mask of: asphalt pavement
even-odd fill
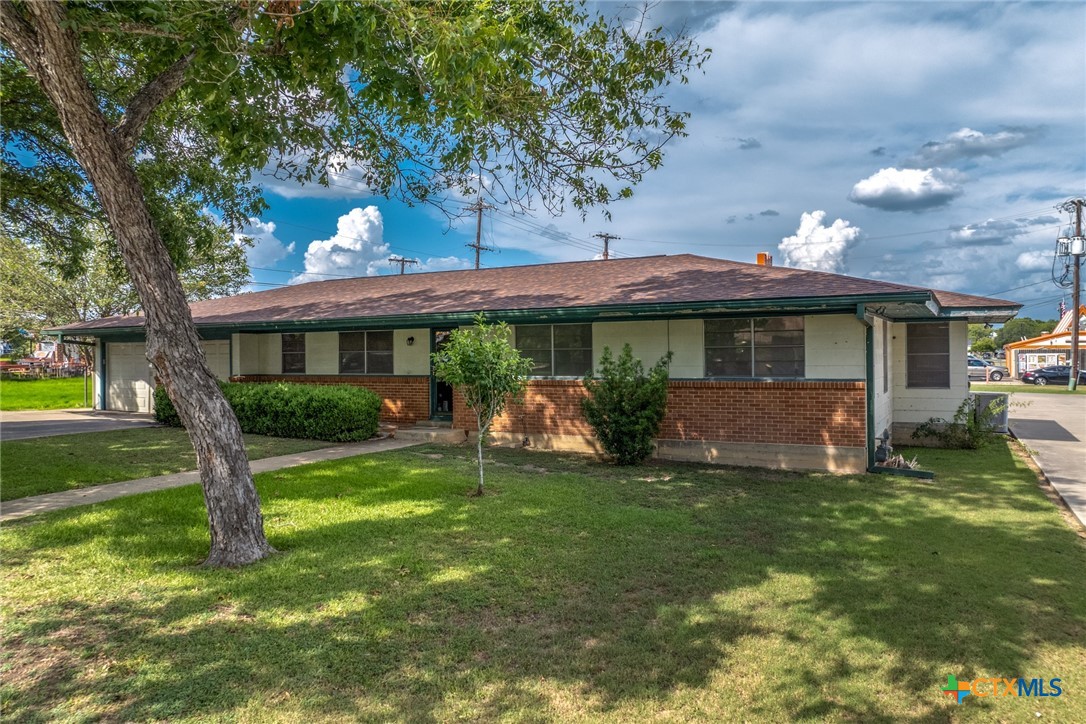
[[[84,409],[68,409],[64,410],[23,411],[7,411],[0,413],[0,441],[5,441],[81,433],[98,432],[156,425],[153,416],[148,414],[95,411]]]
[[[1018,392],[1010,397],[1010,430],[1030,451],[1049,481],[1082,524],[1086,527],[1086,396]]]

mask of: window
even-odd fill
[[[304,333],[291,333],[282,335],[282,370],[283,374],[299,373],[304,374],[306,370],[306,346]]]
[[[340,332],[339,337],[339,370],[341,374],[393,374],[393,331],[365,331],[363,332]]]
[[[773,317],[769,318],[705,320],[705,369],[707,377],[756,377],[799,378],[805,375],[804,328],[804,317]]]
[[[911,388],[950,388],[950,346],[949,325],[945,323],[908,324],[907,331],[907,385]]]
[[[560,325],[516,325],[516,347],[524,356],[533,360],[534,364],[531,374],[535,376],[583,376],[593,369],[592,342],[592,324],[562,324]]]

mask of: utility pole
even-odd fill
[[[414,265],[420,263],[418,259],[410,259],[402,257],[392,256],[388,259],[390,264],[400,264],[400,275],[405,274],[405,267],[408,265]]]
[[[618,240],[622,238],[619,236],[604,232],[593,234],[593,237],[602,239],[604,243],[603,252],[603,260],[609,260],[609,242],[613,240]]]
[[[1080,198],[1069,201],[1060,207],[1066,211],[1073,211],[1075,215],[1075,225],[1074,236],[1067,240],[1067,252],[1070,257],[1073,268],[1073,276],[1071,334],[1071,348],[1070,373],[1068,385],[1068,390],[1074,392],[1077,386],[1080,367],[1080,334],[1079,330],[1081,298],[1080,294],[1081,282],[1081,264],[1083,255],[1086,254],[1086,240],[1083,236],[1082,213],[1086,201]]]
[[[475,242],[466,244],[466,246],[475,250],[475,265],[474,267],[477,271],[480,267],[480,253],[483,251],[494,251],[493,248],[483,245],[481,241],[482,222],[484,210],[495,208],[484,202],[481,197],[466,209],[477,212],[477,228]]]

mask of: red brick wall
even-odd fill
[[[866,406],[864,383],[851,381],[831,382],[684,381],[670,382],[668,410],[661,428],[660,439],[764,443],[857,447],[865,446]]]
[[[683,380],[669,382],[668,410],[661,428],[660,439],[861,447],[865,445],[866,401],[863,382],[764,382]],[[580,401],[586,394],[580,380],[534,380],[529,383],[523,403],[510,406],[504,416],[495,422],[494,432],[591,436],[592,432],[581,412]],[[474,418],[458,395],[454,403],[454,428],[475,430]]]
[[[405,376],[376,376],[266,375],[233,376],[230,381],[241,382],[285,382],[322,385],[345,384],[366,387],[382,398],[381,421],[403,425],[410,425],[419,420],[430,419],[430,384],[429,377]]]

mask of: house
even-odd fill
[[[1062,364],[1068,364],[1071,357],[1071,336],[1074,314],[1073,309],[1068,309],[1052,332],[1034,338],[1022,340],[1004,345],[1006,364],[1012,376],[1019,377],[1022,373],[1047,366]],[[1080,307],[1078,317],[1080,342],[1079,359],[1079,369],[1086,369],[1086,305]]]
[[[1004,322],[1021,307],[1013,302],[819,272],[743,263],[687,254],[321,281],[191,304],[211,369],[220,377],[245,382],[289,381],[316,384],[354,384],[370,388],[383,398],[382,420],[402,426],[428,420],[447,420],[454,429],[471,431],[474,420],[449,387],[431,376],[430,355],[457,326],[468,324],[478,310],[509,324],[514,344],[536,362],[524,402],[514,407],[494,426],[497,441],[553,449],[594,449],[595,442],[578,404],[585,393],[580,380],[607,347],[617,351],[626,343],[650,365],[671,350],[669,407],[658,441],[658,455],[670,458],[837,471],[863,471],[873,464],[875,441],[889,428],[900,441],[918,424],[934,416],[950,417],[969,392],[966,371],[967,324]],[[112,317],[53,330],[63,338],[91,339],[97,345],[96,404],[104,409],[149,410],[152,380],[142,346],[143,317]]]

